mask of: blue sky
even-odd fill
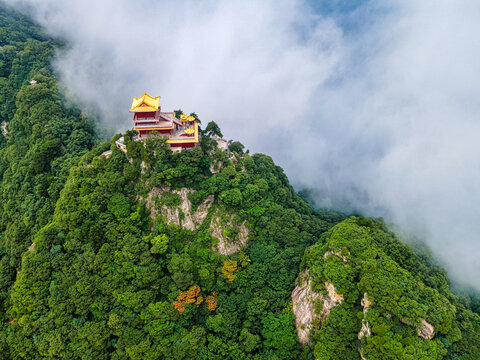
[[[376,2],[369,0],[354,0],[350,1],[346,0],[342,1],[338,0],[310,0],[306,3],[315,13],[334,18],[338,25],[342,28],[345,33],[349,35],[358,31],[364,31],[375,18],[378,18],[388,11],[385,1],[382,6]]]

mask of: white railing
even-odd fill
[[[172,123],[162,124],[156,123],[158,124],[148,124],[150,125],[142,124],[135,124],[135,128],[170,128],[172,125]]]
[[[159,121],[159,118],[143,118],[141,119],[135,119],[132,121],[137,122],[148,122]]]

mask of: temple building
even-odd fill
[[[167,142],[172,149],[182,149],[194,147],[198,142],[198,122],[195,117],[182,114],[179,119],[175,117],[175,112],[162,112],[159,104],[161,96],[153,97],[145,93],[138,98],[134,97],[131,107],[129,111],[133,113],[134,130],[138,131],[138,139],[144,139],[154,134],[163,134],[168,137]]]

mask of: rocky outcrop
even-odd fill
[[[142,161],[140,164],[141,173],[142,175],[146,172],[147,168],[145,161]]]
[[[328,315],[333,307],[343,302],[343,295],[337,293],[333,284],[327,281],[325,283],[326,290],[327,288],[328,295],[323,297],[323,304],[321,314],[322,321],[325,320]]]
[[[425,319],[422,319],[422,326],[421,328],[417,328],[417,332],[419,336],[425,339],[432,339],[434,335],[434,329],[433,325],[429,324]]]
[[[309,342],[309,337],[313,320],[319,316],[315,314],[314,305],[315,301],[321,297],[321,294],[312,291],[311,286],[311,278],[307,270],[306,272],[300,275],[300,284],[294,288],[292,293],[293,311],[296,318],[296,327],[299,340],[302,345],[307,345]]]
[[[225,161],[220,159],[217,159],[215,153],[216,155],[216,151],[214,148],[211,152],[210,150],[209,156],[213,159],[213,161],[210,165],[209,169],[212,174],[216,174],[220,172],[225,163]],[[216,141],[217,145],[216,147],[224,152],[224,155],[225,159],[228,157],[229,153],[228,143],[225,139],[214,136],[211,138]]]
[[[151,219],[155,219],[158,215],[164,217],[168,224],[173,224],[178,225],[185,229],[192,230],[198,229],[206,219],[214,202],[214,196],[210,195],[199,205],[195,211],[192,211],[192,205],[187,196],[195,191],[184,187],[179,190],[173,190],[167,186],[163,186],[160,188],[153,188],[148,194],[146,198],[139,196],[138,199],[146,201],[146,205],[150,212]],[[209,229],[212,236],[218,239],[218,243],[215,245],[213,250],[223,255],[231,255],[243,248],[246,247],[249,233],[250,232],[246,225],[245,221],[240,224],[234,224],[235,214],[222,214],[217,211],[212,215]],[[180,203],[175,206],[160,205],[158,200],[168,193],[171,194],[177,194],[180,199]]]
[[[210,234],[219,240],[214,249],[214,250],[223,255],[231,255],[237,252],[241,249],[247,246],[247,241],[249,233],[249,229],[246,227],[246,223],[245,221],[239,225],[234,225],[233,222],[236,214],[229,215],[228,220],[225,222],[219,214],[213,214],[210,225]],[[233,239],[228,235],[228,229],[232,230],[231,232],[235,233],[235,238]]]
[[[360,331],[358,334],[358,339],[360,340],[365,337],[365,338],[371,336],[372,332],[370,326],[370,325],[367,320],[367,313],[369,308],[372,304],[372,303],[368,298],[367,292],[365,292],[364,295],[363,299],[361,300],[361,304],[363,308],[363,317]],[[362,360],[366,360],[366,359],[363,354],[363,349],[361,345],[360,345],[358,349],[361,359]]]
[[[194,230],[200,226],[205,220],[214,201],[214,196],[210,195],[202,202],[194,212],[192,212],[192,205],[187,196],[195,191],[191,189],[183,188],[179,190],[172,190],[167,185],[160,188],[154,188],[150,191],[145,199],[147,207],[150,210],[152,219],[156,218],[159,215],[165,217],[168,224],[175,224],[189,230]],[[167,193],[171,193],[179,195],[181,202],[178,206],[170,206],[162,205],[158,206],[155,202],[154,198],[160,198]],[[143,200],[141,196],[139,200]]]
[[[328,256],[332,255],[340,257],[344,263],[347,263],[347,258],[344,254],[343,256],[341,251],[336,252],[332,251],[328,251],[326,252],[325,252],[324,256],[325,260]],[[351,255],[350,254],[347,250],[347,255]]]
[[[107,159],[111,156],[112,152],[112,150],[108,150],[104,152],[100,155],[103,156],[105,156]]]
[[[368,299],[368,295],[366,291],[364,294],[363,300],[362,298],[361,302],[361,306],[362,304],[364,314],[366,314],[368,310],[368,309],[372,304],[372,302]]]
[[[400,322],[407,325],[416,327],[417,332],[419,336],[425,339],[432,339],[434,335],[434,326],[430,324],[424,319],[421,320],[421,327],[415,326],[413,319],[401,318],[400,317]]]
[[[311,287],[311,283],[312,279],[307,270],[302,274],[300,274],[299,279],[300,284],[294,288],[292,295],[293,309],[296,319],[296,325],[298,337],[301,344],[305,345],[309,344],[309,338],[312,327],[313,320],[320,319],[322,323],[331,311],[333,307],[339,305],[343,300],[343,295],[337,293],[333,284],[327,281],[325,285],[327,291],[327,295],[314,292]],[[315,312],[315,303],[320,301],[322,305],[320,313]]]
[[[328,296],[324,299],[334,304],[334,305],[329,308],[331,309],[337,304],[338,304],[342,303],[343,299],[343,295],[342,294],[338,294],[335,290],[335,286],[327,281],[325,281],[325,288],[326,286],[328,292]]]
[[[362,339],[364,337],[369,337],[371,334],[371,329],[369,324],[367,320],[367,316],[368,308],[371,306],[372,302],[368,299],[368,295],[365,291],[361,304],[363,308],[363,313],[362,326],[360,331],[358,334],[358,339]]]
[[[220,161],[214,160],[210,166],[209,169],[212,174],[216,174],[220,172],[220,171],[223,166],[223,161]]]
[[[228,151],[228,141],[222,138],[214,137],[214,138],[217,143],[217,147],[224,151]]]
[[[7,127],[8,123],[6,121],[2,121],[0,125],[2,133],[5,138],[8,138],[8,131]]]

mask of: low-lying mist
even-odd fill
[[[59,52],[55,65],[65,91],[82,103],[99,109],[102,123],[117,132],[132,127],[128,110],[132,97],[146,92],[162,96],[161,103],[165,110],[181,108],[187,112],[195,111],[205,123],[211,120],[218,122],[227,137],[242,141],[251,151],[268,153],[282,166],[296,187],[313,189],[318,206],[360,212],[372,216],[381,216],[398,224],[406,234],[413,233],[423,238],[456,280],[480,287],[480,263],[477,256],[480,252],[480,60],[480,3],[475,1],[361,1],[354,6],[342,7],[342,2],[327,2],[277,1],[183,1],[113,1],[7,0],[8,4],[30,14],[52,34],[68,41],[66,48]]]

